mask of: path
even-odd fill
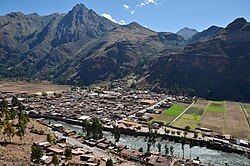
[[[192,107],[195,102],[194,100],[192,103],[193,104],[191,104],[179,115],[168,125],[172,125],[178,118],[179,120],[179,116],[180,117],[191,107]]]

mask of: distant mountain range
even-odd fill
[[[194,35],[198,33],[198,31],[194,29],[191,29],[186,27],[180,30],[175,34],[177,34],[181,36],[186,40],[188,40],[194,36]]]
[[[3,78],[19,78],[46,80],[50,80],[62,84],[69,84],[88,85],[98,81],[110,79],[123,78],[129,74],[133,73],[139,77],[142,83],[147,83],[151,84],[153,89],[162,88],[181,93],[190,93],[201,96],[210,98],[244,100],[250,100],[250,25],[245,19],[241,18],[237,19],[224,28],[213,26],[201,32],[187,28],[182,29],[176,33],[164,32],[155,32],[134,22],[127,25],[119,25],[99,15],[92,10],[87,8],[83,4],[79,4],[66,14],[52,14],[48,16],[40,16],[36,14],[25,15],[19,12],[0,16],[0,76]]]

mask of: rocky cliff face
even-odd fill
[[[193,89],[196,95],[210,98],[223,99],[230,99],[239,100],[250,99],[250,52],[250,37],[249,24],[246,20],[241,18],[242,19],[237,19],[216,35],[211,39],[204,42],[200,42],[188,45],[180,54],[174,54],[157,59],[150,69],[151,73],[148,79],[151,82],[159,82],[161,86],[167,88],[175,86],[188,89]]]

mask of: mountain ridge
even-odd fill
[[[133,74],[153,87],[168,89],[174,91],[182,89],[186,93],[192,92],[192,95],[214,98],[222,98],[246,100],[250,100],[250,93],[242,91],[242,87],[246,90],[250,87],[249,50],[250,35],[249,37],[250,24],[243,18],[236,19],[229,24],[224,28],[212,26],[201,32],[190,29],[194,34],[189,35],[188,39],[176,33],[166,32],[156,32],[141,25],[135,22],[125,25],[120,25],[112,22],[96,13],[82,4],[78,4],[67,13],[63,14],[53,14],[46,16],[40,16],[36,14],[11,13],[0,17],[0,78],[7,78],[49,80],[61,84],[88,85],[99,81],[116,79],[125,77],[130,74]],[[190,32],[189,28],[183,29]]]

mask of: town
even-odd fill
[[[181,164],[196,165],[211,165],[214,163],[203,163],[197,158],[191,159],[191,148],[194,146],[205,146],[208,148],[249,155],[250,151],[250,146],[247,139],[236,139],[227,135],[220,135],[207,128],[197,127],[193,129],[188,125],[182,128],[171,125],[181,117],[192,106],[196,103],[198,99],[181,96],[167,95],[163,93],[157,93],[138,88],[132,88],[117,81],[111,87],[106,84],[100,84],[86,88],[73,87],[69,90],[61,92],[48,93],[44,91],[38,94],[2,92],[1,97],[1,101],[8,101],[10,108],[14,96],[23,103],[26,112],[30,118],[35,119],[41,124],[50,128],[55,142],[45,140],[33,143],[40,147],[46,152],[41,158],[42,164],[48,164],[52,162],[53,153],[61,157],[61,159],[65,159],[65,165],[70,161],[66,158],[63,158],[64,152],[69,146],[72,152],[74,164],[85,165],[105,165],[110,158],[116,165],[120,164],[135,165],[145,164],[146,165],[177,165]],[[119,144],[120,134],[135,136],[144,136],[148,146],[144,149],[141,147],[137,149],[125,144]],[[169,110],[177,104],[187,106],[179,114],[172,118],[169,124],[166,119],[161,121],[156,119],[162,116],[165,110]],[[163,145],[156,141],[159,138],[181,143],[183,151],[183,155],[178,156],[174,155],[174,148],[171,146]],[[101,134],[99,136],[88,131],[87,126],[91,126],[96,121],[97,125],[101,125],[100,129]],[[190,158],[184,158],[184,144],[190,145]],[[115,141],[109,140],[102,134],[102,130],[115,137]],[[81,132],[66,127],[64,123],[74,126],[79,126]],[[97,127],[93,127],[91,132],[98,133]],[[151,150],[155,145],[158,150]],[[40,130],[34,132],[41,135]]]

